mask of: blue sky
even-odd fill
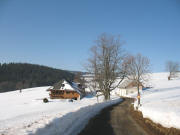
[[[105,32],[114,35],[121,35],[122,41],[125,41],[124,48],[128,52],[133,54],[140,53],[148,57],[151,61],[153,72],[160,72],[164,71],[164,63],[168,60],[180,61],[180,1],[176,0],[97,0],[30,0],[0,0],[0,63],[9,62],[25,62],[45,65],[57,68],[71,70],[84,70],[82,65],[84,64],[89,56],[89,48],[92,46],[99,35]]]

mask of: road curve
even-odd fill
[[[123,102],[116,105],[111,106],[104,109],[97,115],[93,118],[92,118],[84,129],[78,134],[81,135],[148,135],[146,131],[133,119],[130,113],[130,106],[133,100],[131,99],[126,98]]]

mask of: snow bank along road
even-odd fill
[[[87,126],[88,121],[97,114],[104,108],[110,106],[114,104],[120,103],[123,100],[121,99],[115,99],[117,100],[112,100],[105,102],[99,103],[89,106],[84,107],[75,112],[71,112],[60,118],[57,118],[55,119],[44,127],[39,129],[34,133],[32,134],[39,135],[75,135],[79,133],[84,127],[86,124]]]
[[[152,84],[152,88],[148,89],[143,91],[141,95],[141,100],[142,106],[138,109],[142,112],[143,116],[143,117],[151,119],[153,122],[158,123],[165,127],[169,128],[173,127],[179,129],[180,129],[180,78],[176,78],[173,80],[168,81],[168,73],[155,73],[151,75],[151,79],[150,81]],[[135,104],[136,107],[137,103],[137,101]]]
[[[22,90],[22,92],[16,91],[10,92],[0,93],[0,134],[9,135],[23,135],[32,134],[51,135],[58,134],[67,135],[71,133],[77,126],[79,129],[79,124],[83,125],[90,117],[92,117],[97,113],[103,108],[107,106],[111,105],[120,101],[119,97],[114,97],[112,101],[106,102],[102,102],[102,99],[98,104],[96,97],[86,97],[79,101],[69,102],[66,100],[51,100],[47,103],[43,103],[42,98],[49,98],[49,94],[46,90],[50,87],[37,87],[35,88],[31,88]],[[71,127],[70,129],[69,131],[69,127]],[[83,124],[80,124],[82,122]]]

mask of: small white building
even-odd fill
[[[134,93],[138,91],[137,86],[135,81],[131,80],[124,80],[119,86],[117,91],[116,92],[117,95],[122,96],[128,96],[126,95],[130,94]],[[139,89],[141,92],[144,86],[143,86],[141,82]]]

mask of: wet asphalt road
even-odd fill
[[[130,114],[130,106],[133,100],[131,99],[124,99],[124,101],[116,105],[103,109],[100,114],[97,115],[89,121],[88,125],[84,128],[79,135],[148,135],[144,129],[140,126],[137,123],[132,117]]]

